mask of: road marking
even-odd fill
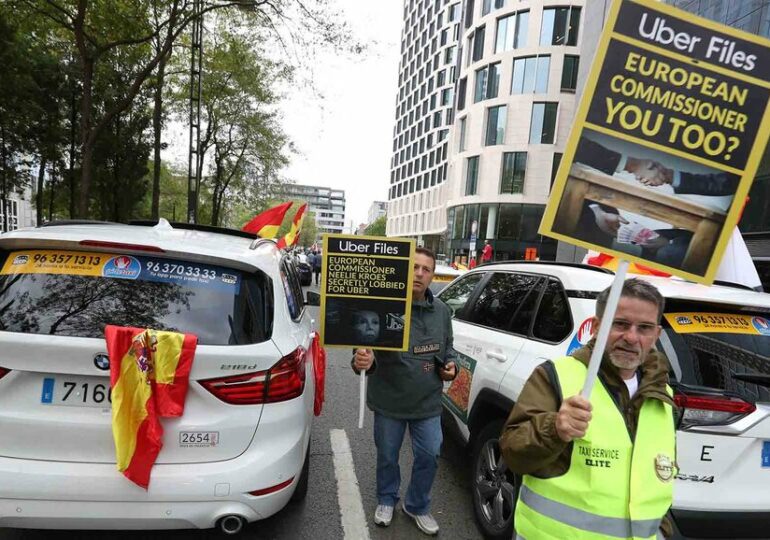
[[[330,434],[334,468],[337,482],[338,501],[345,540],[369,540],[370,538],[358,482],[356,475],[349,442],[345,431],[341,429],[331,429]]]

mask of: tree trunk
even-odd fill
[[[165,69],[168,57],[164,54],[158,63],[157,80],[155,89],[153,119],[154,143],[153,182],[152,193],[151,220],[159,220],[160,177],[161,169],[161,146],[162,142],[161,137],[163,109],[163,93]]]
[[[82,60],[83,66],[83,73],[80,127],[81,143],[81,178],[76,210],[78,218],[89,218],[89,209],[90,191],[93,174],[93,159],[95,140],[92,136],[92,121],[93,79],[94,59],[84,56]]]
[[[71,99],[70,136],[69,163],[69,218],[72,219],[75,217],[75,208],[76,180],[74,171],[75,157],[76,130],[75,126],[77,121],[76,95],[73,88]]]
[[[40,157],[41,162],[38,174],[37,182],[36,205],[36,220],[37,226],[41,225],[43,221],[43,208],[44,204],[43,199],[43,190],[45,170],[47,163],[47,158],[44,152]]]
[[[52,171],[50,184],[49,191],[49,199],[48,218],[48,222],[53,221],[53,209],[55,196],[56,180],[56,160],[52,164]]]

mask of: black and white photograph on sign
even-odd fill
[[[379,300],[375,301],[358,298],[335,297],[327,299],[324,341],[326,345],[336,345],[367,348],[396,348],[401,347],[404,339],[404,320],[406,303],[402,301]]]
[[[618,251],[695,274],[703,274],[723,228],[727,213],[733,202],[740,178],[736,175],[717,170],[680,157],[586,129],[579,140],[565,188],[565,194],[555,216],[554,231],[602,247]]]

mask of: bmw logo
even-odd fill
[[[94,356],[94,365],[99,369],[107,372],[110,368],[110,363],[108,355],[103,353],[100,353]]]

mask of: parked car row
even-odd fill
[[[770,470],[770,295],[728,286],[708,287],[674,278],[646,277],[666,297],[666,310],[658,348],[666,353],[671,363],[670,379],[680,413],[677,435],[679,473],[676,477],[674,504],[671,513],[679,534],[691,538],[765,538],[770,520],[770,492],[766,489]],[[591,339],[596,294],[610,285],[614,277],[610,271],[583,265],[535,262],[494,263],[470,271],[446,287],[438,296],[452,309],[455,347],[461,372],[444,394],[444,404],[450,424],[468,444],[472,455],[472,482],[474,509],[478,523],[487,538],[511,538],[518,480],[505,469],[497,442],[502,426],[531,372],[539,363],[568,354]],[[727,332],[700,331],[702,319],[724,322]]]

